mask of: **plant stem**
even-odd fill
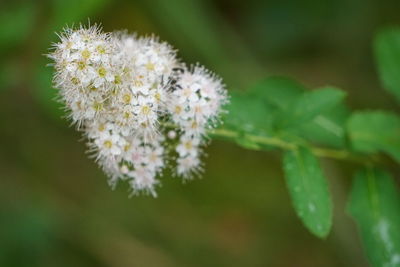
[[[308,147],[314,155],[319,157],[335,159],[360,163],[371,162],[375,162],[380,160],[376,155],[361,155],[349,150],[343,149],[335,149],[318,147],[308,144]],[[270,137],[253,135],[249,134],[245,134],[244,136],[247,140],[255,143],[261,145],[266,145],[271,146],[285,150],[296,150],[300,145],[286,141],[277,137]],[[231,139],[237,139],[240,135],[239,133],[234,131],[221,128],[211,131],[211,136],[215,137],[219,137]]]

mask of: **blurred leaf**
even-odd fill
[[[216,5],[209,1],[166,0],[138,0],[145,5],[153,20],[158,21],[162,28],[167,31],[176,43],[174,44],[181,48],[181,52],[184,57],[199,55],[192,58],[196,62],[200,60],[224,77],[224,81],[231,81],[236,87],[240,87],[247,83],[253,77],[258,77],[257,73],[264,71],[262,66],[258,63],[258,59],[254,58],[251,49],[246,48],[242,39],[216,8]],[[237,75],[239,68],[241,75]],[[185,47],[189,48],[185,52]]]
[[[5,208],[0,206],[0,234],[1,238],[0,243],[0,266],[40,266],[40,262],[47,256],[54,241],[53,234],[55,230],[55,221],[50,212],[44,209],[30,206],[27,208],[19,209],[12,206]]]
[[[340,99],[331,99],[331,105],[322,107],[324,110],[310,121],[297,124],[296,127],[291,127],[283,130],[289,133],[300,136],[307,139],[308,141],[342,148],[345,144],[345,122],[349,113],[347,107],[342,103],[333,104]],[[286,115],[292,113],[295,103],[318,91],[307,92],[305,87],[294,80],[282,77],[270,77],[258,83],[251,88],[250,92],[263,98],[263,101],[268,105],[275,107],[274,115],[281,113]],[[277,124],[282,124],[281,115],[275,119]],[[332,93],[339,98],[340,98],[342,93],[336,91]],[[330,93],[328,88],[328,94]],[[321,95],[325,92],[323,91]]]
[[[357,173],[353,181],[351,193],[347,209],[357,223],[364,245],[368,257],[373,266],[384,266],[388,267],[395,266],[400,266],[400,199],[396,186],[388,173],[375,169],[367,169]]]
[[[313,142],[340,147],[345,146],[345,132],[344,127],[348,114],[347,108],[340,102],[345,94],[341,91],[331,88],[325,88],[313,91],[306,91],[306,88],[292,79],[280,77],[270,77],[258,83],[245,93],[233,93],[230,105],[228,105],[228,109],[229,113],[225,116],[226,120],[226,124],[230,130],[266,136],[274,136],[278,135],[286,139],[290,139],[293,135],[299,136]],[[286,126],[290,122],[294,127],[283,128],[278,134],[276,125],[281,125],[286,122]],[[241,138],[240,144],[247,148],[255,147],[254,141],[250,144]]]
[[[89,20],[89,17],[96,13],[106,6],[106,4],[111,0],[67,0],[69,1],[61,0],[53,0],[53,9],[54,15],[52,23],[56,28],[56,30],[60,30],[60,27],[64,27],[68,24],[70,26],[77,23],[82,22],[86,24]]]
[[[283,128],[294,127],[309,122],[322,113],[329,110],[342,101],[345,96],[344,92],[338,89],[330,87],[325,87],[317,90],[305,92],[298,97],[292,100],[288,106],[277,118],[277,124],[279,128]]]
[[[0,43],[1,53],[5,52],[5,49],[14,46],[19,43],[25,40],[32,29],[35,23],[34,22],[36,15],[36,4],[32,1],[24,1],[24,2],[13,5],[8,8],[3,6],[0,11]]]
[[[227,106],[227,112],[224,118],[224,128],[233,131],[238,134],[235,138],[236,143],[241,146],[246,148],[255,150],[264,149],[268,149],[271,147],[262,147],[253,141],[248,139],[247,134],[271,137],[275,135],[274,124],[276,113],[285,108],[288,103],[305,89],[302,86],[291,79],[279,77],[272,77],[263,80],[244,93],[242,92],[230,92],[230,102]]]
[[[247,93],[235,92],[231,92],[230,95],[231,96],[229,105],[227,105],[227,112],[224,118],[224,128],[238,132],[237,143],[246,148],[253,149],[257,149],[260,147],[255,143],[245,138],[245,134],[251,134],[263,136],[271,135],[272,127],[272,115],[273,108],[267,105],[258,97]]]
[[[281,1],[277,0],[261,1],[246,1],[241,12],[245,18],[238,25],[242,31],[253,45],[262,59],[282,59],[282,54],[287,58],[291,58],[298,55],[302,52],[301,48],[311,42],[318,42],[321,38],[321,34],[333,23],[337,23],[338,18],[337,13],[342,14],[346,13],[348,5],[345,5],[343,0],[339,1],[331,1],[327,0],[317,1],[304,0],[300,1]],[[344,17],[340,16],[342,22]],[[270,33],[278,33],[273,35]]]
[[[293,129],[288,130],[296,135],[302,136],[311,142],[326,145],[337,147],[344,147],[346,144],[346,139],[345,124],[349,114],[350,113],[348,109],[344,104],[340,103],[332,108],[316,116],[312,121],[298,125]]]
[[[368,153],[371,153],[379,151],[383,151],[389,154],[400,162],[400,119],[396,114],[382,111],[372,111],[368,112],[357,112],[351,115],[347,123],[347,126],[352,147],[357,151]]]
[[[305,148],[300,148],[297,150],[285,152],[284,159],[284,168],[286,181],[293,204],[296,212],[305,225],[312,233],[321,238],[326,237],[330,230],[332,222],[332,204],[327,182],[323,174],[317,159],[315,157],[310,151]]]
[[[384,30],[377,35],[374,45],[375,53],[376,60],[378,64],[379,73],[382,81],[386,89],[396,96],[398,101],[400,101],[400,28],[390,28]]]
[[[307,89],[299,83],[291,79],[283,77],[276,77],[267,78],[259,82],[249,90],[252,94],[257,96],[261,98],[266,104],[277,108],[281,110],[288,108],[290,103],[303,93]]]

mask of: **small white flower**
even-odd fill
[[[96,144],[99,150],[100,155],[107,156],[113,156],[120,155],[122,151],[120,146],[122,142],[122,140],[120,136],[116,134],[112,134],[106,133],[95,140],[95,144]]]
[[[159,183],[156,179],[154,173],[143,167],[139,167],[130,173],[130,176],[135,177],[130,181],[131,185],[134,192],[140,191],[144,191],[149,193],[155,197],[157,196],[154,189],[155,185]]]
[[[176,150],[181,158],[182,157],[189,155],[192,156],[197,156],[199,151],[198,150],[198,146],[200,142],[201,141],[197,138],[192,137],[185,135],[184,135],[180,138],[180,142],[176,148]]]
[[[200,160],[195,156],[189,156],[182,158],[178,158],[177,163],[177,171],[178,175],[182,176],[185,178],[191,178],[193,174],[197,173],[201,170],[200,165]]]
[[[164,164],[163,159],[163,154],[164,150],[163,147],[159,146],[154,148],[146,147],[145,152],[146,157],[145,162],[149,169],[156,171],[160,169]]]
[[[109,183],[114,187],[119,180],[128,180],[134,193],[143,191],[156,196],[154,188],[159,182],[156,178],[171,160],[170,156],[174,150],[178,155],[176,162],[176,173],[187,178],[201,170],[200,152],[206,136],[206,129],[211,128],[218,119],[222,105],[226,103],[227,95],[220,79],[202,67],[196,66],[188,69],[177,59],[175,50],[168,44],[153,37],[143,38],[121,32],[113,33],[102,33],[98,26],[88,28],[68,29],[60,35],[60,42],[54,45],[54,51],[48,56],[55,62],[54,86],[59,90],[59,94],[70,112],[69,116],[79,129],[85,133],[91,148],[98,163],[109,177]]]
[[[142,166],[146,159],[145,160],[145,155],[144,148],[142,147],[136,147],[131,151],[130,158],[131,161],[135,167]]]

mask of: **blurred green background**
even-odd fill
[[[207,149],[206,170],[202,178],[185,184],[178,179],[164,176],[157,200],[144,196],[128,198],[128,187],[121,183],[114,192],[108,187],[105,176],[85,153],[86,148],[79,134],[62,118],[63,112],[53,99],[57,91],[51,88],[52,69],[45,65],[51,62],[44,57],[51,43],[57,40],[55,33],[66,26],[88,21],[101,23],[106,31],[125,29],[143,34],[155,33],[178,48],[180,56],[189,63],[200,62],[223,77],[229,90],[244,90],[259,79],[273,73],[293,77],[311,88],[329,84],[335,85],[349,92],[347,102],[353,109],[374,108],[397,109],[394,100],[380,88],[372,56],[371,41],[376,31],[385,25],[400,25],[400,2],[396,0],[296,0],[291,1],[273,0],[264,1],[248,0],[140,0],[132,1],[92,0],[41,0],[35,1],[1,0],[0,6],[0,266],[300,266],[367,266],[354,224],[344,210],[352,166],[327,160],[322,162],[330,180],[335,206],[333,231],[325,241],[315,238],[301,225],[292,208],[283,178],[279,153],[247,151],[227,142],[215,141]]]

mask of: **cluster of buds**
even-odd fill
[[[206,132],[216,126],[223,105],[227,102],[227,93],[220,79],[201,66],[187,67],[177,59],[176,52],[171,46],[153,37],[140,37],[122,32],[103,33],[96,25],[88,28],[66,29],[60,36],[60,41],[54,45],[54,49],[49,56],[54,62],[55,73],[54,78],[54,86],[58,89],[61,100],[65,105],[71,120],[87,138],[91,153],[108,176],[110,184],[114,186],[118,180],[127,180],[133,193],[146,192],[156,196],[155,189],[164,168],[168,165],[174,166],[176,174],[186,179],[190,178],[201,170],[201,151],[207,140]]]

